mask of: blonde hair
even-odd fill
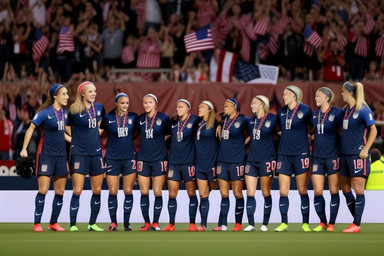
[[[263,109],[265,113],[268,113],[270,108],[269,100],[266,96],[262,95],[258,95],[253,98],[255,98],[260,100],[264,105]]]
[[[206,128],[207,130],[213,128],[214,128],[214,126],[216,119],[216,114],[214,109],[211,109],[210,114],[208,118],[207,125],[206,123]]]
[[[358,82],[357,82],[353,85],[355,85],[356,89],[354,96],[356,101],[356,107],[355,109],[359,111],[363,106],[363,105],[367,105],[366,101],[365,103],[364,91],[364,87],[362,83]]]
[[[89,86],[89,85],[93,85],[94,87],[94,84],[90,82],[83,82],[88,84],[81,85],[83,84],[83,83],[79,85],[79,88],[81,88],[81,91],[77,91],[75,100],[70,107],[70,113],[72,114],[76,114],[80,113],[85,110],[85,106],[83,102],[83,98],[84,98],[82,95],[84,92]]]
[[[296,98],[296,102],[299,103],[301,102],[303,94],[302,90],[298,87],[294,85],[290,85],[285,88],[295,94]]]

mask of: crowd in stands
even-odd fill
[[[6,159],[8,152],[21,147],[22,139],[36,108],[44,101],[46,92],[50,85],[56,82],[76,84],[81,81],[137,81],[148,80],[196,82],[200,83],[209,82],[210,59],[215,55],[210,51],[186,53],[184,36],[209,24],[216,48],[237,53],[240,61],[253,64],[258,63],[280,66],[280,80],[338,81],[353,80],[383,80],[384,64],[384,1],[376,0],[277,0],[88,0],[1,0],[0,5],[0,149],[1,159]],[[168,73],[142,73],[138,72],[114,73],[115,68],[164,68],[172,71]],[[376,118],[384,120],[384,107],[382,103],[375,103]],[[42,42],[42,38],[47,38],[46,49],[36,49],[35,45]],[[313,35],[318,35],[321,41],[313,43]]]

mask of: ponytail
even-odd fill
[[[359,111],[363,106],[363,105],[367,105],[365,101],[364,94],[364,86],[360,82],[356,82],[355,85],[356,89],[355,93],[356,107],[355,109]]]

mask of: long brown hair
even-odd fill
[[[47,98],[48,97],[46,101],[37,109],[36,113],[37,113],[45,109],[54,103],[54,99],[50,94],[48,90]],[[62,88],[66,88],[65,89],[67,88],[63,86],[57,90],[54,94],[54,96],[57,96]]]

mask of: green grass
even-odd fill
[[[348,224],[337,224],[335,232],[307,233],[301,232],[301,224],[289,224],[288,232],[276,233],[272,231],[278,224],[272,224],[268,226],[271,231],[265,232],[258,231],[252,232],[215,232],[211,231],[199,232],[184,232],[188,224],[176,224],[176,232],[141,232],[137,231],[127,232],[120,231],[116,232],[87,232],[87,225],[82,223],[78,225],[80,231],[76,233],[68,232],[54,232],[46,230],[42,233],[33,233],[32,223],[0,223],[0,254],[5,256],[14,255],[37,255],[64,256],[80,255],[84,256],[93,255],[176,255],[180,256],[193,255],[197,256],[204,255],[232,255],[236,256],[251,255],[264,255],[268,256],[277,255],[303,255],[312,256],[316,255],[331,256],[357,255],[361,256],[384,255],[384,224],[362,224],[362,234],[344,234],[340,232]],[[138,231],[140,224],[133,224],[133,229]],[[107,228],[108,224],[101,224],[98,226]],[[68,224],[62,224],[64,228],[69,229]],[[213,228],[214,224],[210,224],[209,229]],[[48,224],[43,224],[45,230]],[[316,227],[312,223],[311,228]],[[162,223],[161,228],[166,226]],[[229,225],[230,229],[234,225]]]

